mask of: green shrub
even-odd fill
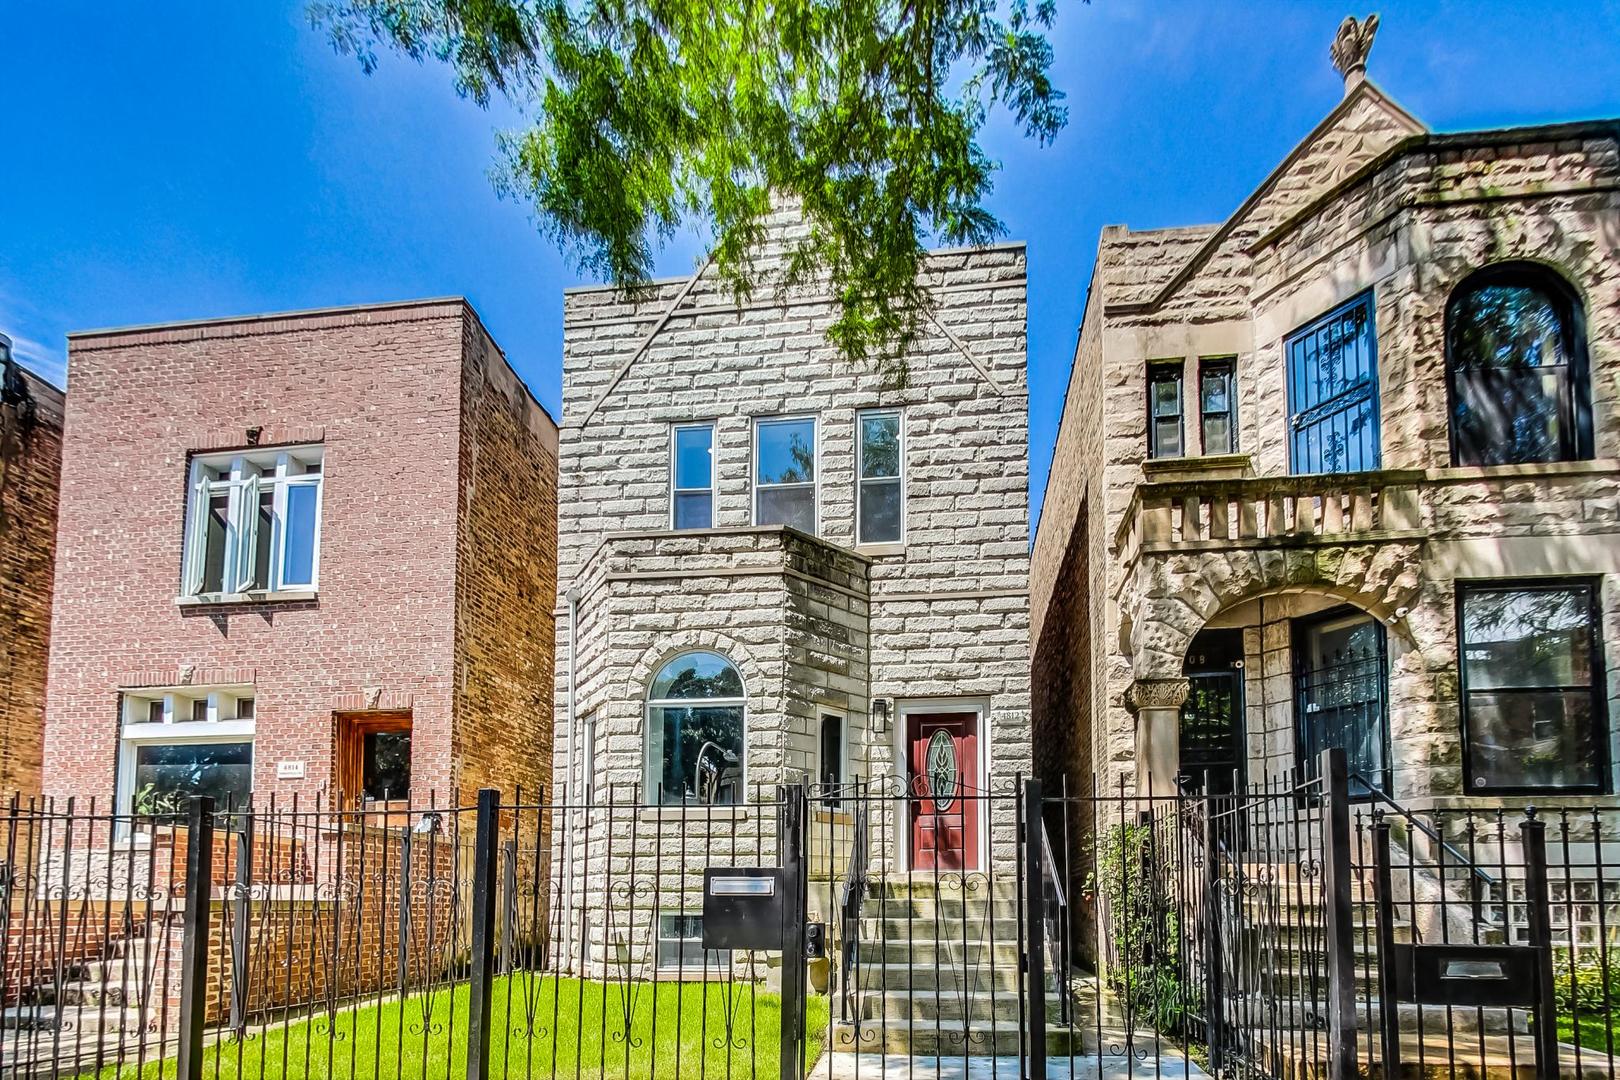
[[[1560,1012],[1569,1013],[1577,1009],[1585,1015],[1610,1010],[1620,1011],[1620,957],[1613,957],[1606,968],[1602,962],[1602,957],[1595,955],[1583,956],[1578,953],[1572,965],[1569,950],[1558,950],[1554,963],[1554,983],[1556,1004]]]
[[[1106,983],[1131,1010],[1165,1034],[1180,1034],[1195,1004],[1184,979],[1181,954],[1181,918],[1173,897],[1171,852],[1156,842],[1150,824],[1117,825],[1095,838],[1096,866],[1086,881],[1086,892],[1100,895],[1105,905],[1100,930],[1112,947],[1112,955],[1106,966]]]

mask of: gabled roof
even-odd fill
[[[1290,210],[1305,204],[1402,141],[1428,132],[1427,127],[1369,80],[1363,80],[1349,90],[1343,99],[1279,164],[1221,226],[1208,236],[1181,268],[1148,299],[1109,305],[1109,310],[1121,314],[1152,312],[1170,299],[1207,264],[1237,233],[1261,234],[1288,215]]]

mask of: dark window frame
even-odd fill
[[[1162,359],[1148,362],[1146,366],[1146,389],[1147,457],[1152,460],[1174,460],[1187,457],[1185,361],[1181,359]],[[1178,428],[1179,453],[1172,455],[1163,454],[1158,444],[1154,388],[1158,383],[1166,381],[1175,383],[1177,390],[1177,408],[1176,417]]]
[[[1601,579],[1582,576],[1458,580],[1454,589],[1454,634],[1459,682],[1458,701],[1464,795],[1607,795],[1612,793],[1612,768],[1603,622]],[[1591,737],[1597,745],[1597,785],[1569,785],[1557,787],[1492,785],[1476,787],[1472,760],[1469,697],[1463,606],[1467,594],[1481,592],[1516,592],[1562,590],[1579,587],[1587,592],[1590,635],[1589,658],[1592,728]],[[1566,691],[1571,687],[1496,687],[1484,692],[1498,693]]]
[[[1379,335],[1374,291],[1368,289],[1338,304],[1296,328],[1284,337],[1282,349],[1285,374],[1286,432],[1290,475],[1344,475],[1356,472],[1376,471],[1382,468],[1381,387],[1379,372]],[[1306,357],[1306,343],[1329,324],[1357,309],[1364,309],[1368,334],[1366,363],[1368,378],[1347,387],[1330,397],[1305,404],[1301,399],[1305,396],[1307,384],[1303,380],[1305,366],[1316,361]],[[1363,469],[1339,470],[1306,469],[1307,462],[1302,462],[1300,434],[1342,414],[1348,414],[1364,400],[1370,409],[1364,421],[1372,427],[1371,463],[1363,462]],[[1300,354],[1296,357],[1295,344],[1300,344]]]
[[[1198,402],[1200,453],[1206,455],[1210,454],[1208,447],[1208,422],[1211,417],[1225,416],[1228,424],[1229,438],[1229,447],[1219,454],[1234,454],[1239,452],[1237,387],[1236,378],[1236,356],[1222,356],[1200,357],[1198,367]],[[1204,406],[1204,378],[1211,374],[1224,374],[1226,381],[1227,409],[1219,411],[1207,411]]]
[[[1456,378],[1458,370],[1455,342],[1456,311],[1464,297],[1476,289],[1502,286],[1532,288],[1547,296],[1558,308],[1563,349],[1568,359],[1568,376],[1559,405],[1560,419],[1567,437],[1561,440],[1559,462],[1593,460],[1595,453],[1592,413],[1592,382],[1582,299],[1569,282],[1547,266],[1525,261],[1511,261],[1487,265],[1470,273],[1452,289],[1445,309],[1444,342],[1449,460],[1452,467],[1477,467],[1482,463],[1464,459],[1458,441],[1458,407],[1461,402]]]

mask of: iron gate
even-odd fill
[[[1157,1076],[1341,1077],[1386,1067],[1429,1069],[1439,1056],[1474,1073],[1536,1065],[1538,1076],[1614,1076],[1620,885],[1602,839],[1619,834],[1611,811],[1567,808],[1523,822],[1466,810],[1412,812],[1389,801],[1352,803],[1343,752],[1329,752],[1315,776],[1189,796],[1050,789],[1020,777],[957,794],[954,813],[975,815],[981,844],[916,871],[903,835],[924,792],[894,781],[757,790],[743,804],[669,804],[611,790],[580,803],[484,793],[475,807],[350,810],[323,806],[191,807],[189,815],[102,815],[92,806],[13,805],[0,821],[0,1077],[175,1074],[180,1080],[331,1077],[603,1077],[931,1076],[944,1065],[1016,1078],[1096,1068]],[[783,871],[784,951],[719,953],[702,947],[701,896],[705,871],[725,866]]]

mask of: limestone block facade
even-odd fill
[[[755,862],[775,860],[775,810],[766,809],[782,783],[805,782],[825,791],[868,781],[890,791],[909,781],[926,723],[951,724],[961,781],[968,792],[1030,768],[1025,257],[1021,245],[932,253],[925,271],[939,305],[911,354],[903,387],[841,359],[823,335],[835,308],[824,292],[766,287],[742,301],[710,270],[657,284],[635,303],[605,287],[566,294],[558,619],[556,775],[576,809],[559,831],[570,935],[596,935],[609,871],[622,883],[659,828],[634,826],[639,842],[605,847],[610,805],[647,805],[675,843],[680,814],[702,823],[685,830],[694,860],[716,836]],[[722,729],[702,745],[688,733],[699,714],[659,703],[698,668],[725,684]],[[804,224],[795,213],[776,213],[759,264],[768,277]],[[984,836],[1006,822],[976,821],[948,857],[967,867],[984,865]],[[696,878],[664,891],[657,918],[694,911]],[[904,869],[917,859],[902,828],[887,869]]]
[[[1240,782],[1312,767],[1320,748],[1343,745],[1366,783],[1408,804],[1605,797],[1615,792],[1620,665],[1620,123],[1610,121],[1437,135],[1354,71],[1343,100],[1225,223],[1146,231],[1111,226],[1102,233],[1032,563],[1038,771],[1076,784],[1161,790],[1235,771]]]
[[[127,811],[158,811],[189,792],[311,806],[469,805],[480,787],[537,791],[550,777],[557,429],[464,300],[444,299],[78,333],[69,338],[73,395],[68,410],[46,733],[45,794]]]
[[[41,780],[47,664],[55,561],[58,494],[62,447],[64,396],[60,390],[22,368],[11,358],[8,340],[0,334],[0,797],[39,795]]]

